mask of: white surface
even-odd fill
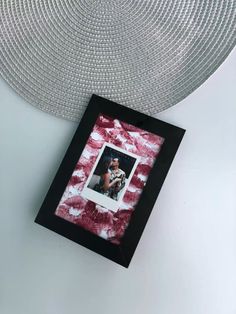
[[[236,165],[236,51],[234,50],[224,63],[205,84],[179,104],[156,116],[186,129],[186,134],[162,189],[129,268],[126,269],[105,258],[34,223],[34,219],[77,126],[75,123],[57,118],[36,109],[17,96],[14,92],[4,81],[0,81],[0,143],[1,147],[0,178],[1,207],[0,212],[0,314],[59,314],[76,313],[129,314],[236,314],[236,308]]]

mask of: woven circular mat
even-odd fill
[[[227,56],[236,42],[236,0],[230,0],[37,0],[0,0],[1,75],[17,92],[33,105],[52,114],[75,121],[79,120],[92,94],[94,93],[148,114],[154,114],[177,103],[189,94],[208,78]]]

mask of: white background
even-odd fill
[[[4,81],[0,81],[0,232],[0,314],[66,314],[70,313],[135,314],[236,314],[236,51],[234,50],[216,72],[199,88],[179,104],[157,115],[158,118],[186,129],[186,134],[165,182],[129,268],[126,269],[103,257],[38,225],[33,222],[53,178],[76,129],[78,124],[52,116],[37,109],[27,103],[14,92]]]

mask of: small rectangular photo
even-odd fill
[[[132,177],[139,162],[140,156],[129,152],[114,145],[110,143],[105,142],[102,147],[97,158],[95,163],[87,180],[84,188],[81,193],[82,196],[100,205],[113,211],[118,211],[119,205]]]

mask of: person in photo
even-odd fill
[[[95,185],[94,190],[106,196],[111,197],[112,194],[114,194],[114,189],[115,185],[119,184],[120,181],[121,183],[121,179],[117,177],[115,178],[112,174],[111,168],[112,164],[112,157],[109,157],[105,156],[102,161],[100,169],[100,178],[99,183]]]
[[[125,185],[125,182],[126,174],[123,170],[119,168],[119,159],[117,158],[113,158],[111,164],[110,168],[111,170],[111,174],[110,178],[111,182],[116,182],[111,186],[110,191],[110,197],[114,199],[114,200],[118,200],[118,193],[122,190]]]

